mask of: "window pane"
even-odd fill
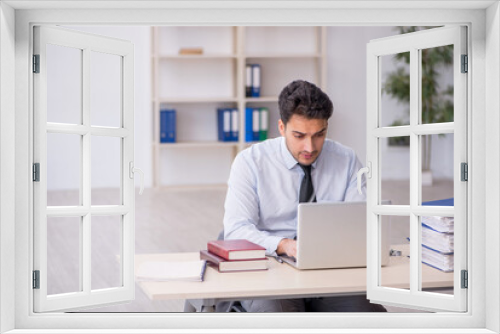
[[[91,58],[90,67],[91,71],[90,80],[90,92],[91,124],[99,126],[121,127],[122,93],[121,77],[122,75],[122,57],[117,55],[108,54],[97,52],[91,52]]]
[[[72,206],[81,204],[80,194],[81,180],[81,136],[79,135],[52,133],[47,133],[47,206]]]
[[[80,49],[47,44],[46,56],[47,60],[47,121],[58,123],[81,124],[82,104],[82,50]]]
[[[453,181],[454,173],[454,134],[442,134],[438,135],[420,135],[422,170],[422,178],[421,185],[422,203],[429,201],[439,200],[453,198],[454,194],[454,185]]]
[[[421,233],[422,250],[421,255],[422,265],[421,263],[422,290],[449,294],[453,294],[454,249],[454,217],[424,216],[420,218],[422,226]],[[434,288],[437,286],[442,286],[442,280],[449,280],[449,288],[440,287],[438,291]]]
[[[380,156],[381,184],[381,201],[390,200],[392,205],[409,205],[410,177],[410,161],[409,136],[400,137],[382,138],[379,139],[381,155]],[[405,143],[408,142],[408,146],[404,145],[394,144],[395,143]]]
[[[381,254],[387,253],[388,244],[394,252],[393,256],[389,256],[387,261],[383,261],[384,257],[382,255],[381,279],[380,286],[397,288],[410,290],[410,279],[409,252],[410,248],[409,244],[410,222],[409,216],[380,216],[380,224],[382,238],[381,247]],[[388,243],[383,241],[388,237]]]
[[[453,61],[453,45],[424,49],[420,50],[421,62],[421,79],[422,99],[421,103],[422,115],[422,124],[449,122],[453,122],[454,118],[453,97],[454,90]]]
[[[122,236],[123,232],[122,227],[122,216],[92,216],[91,239],[92,246],[91,247],[92,254],[91,259],[91,290],[116,287],[122,286]]]
[[[410,60],[410,52],[406,52],[397,54],[384,56],[380,57],[381,92],[380,105],[380,127],[408,125],[410,124],[409,112],[410,86],[409,66]]]
[[[81,275],[80,268],[80,262],[81,240],[80,234],[81,226],[81,217],[47,217],[47,294],[56,294],[82,291],[80,284]]]
[[[92,189],[91,194],[92,198],[91,201],[92,205],[122,205],[121,194],[121,179],[122,175],[121,152],[121,143],[122,139],[117,137],[92,136],[91,145],[92,149],[91,158]]]

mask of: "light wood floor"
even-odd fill
[[[136,195],[136,253],[193,252],[206,248],[207,240],[215,239],[222,228],[226,187],[219,187],[145,189],[143,196]],[[49,292],[54,293],[76,291],[78,279],[78,228],[66,228],[58,220],[50,222],[48,234],[52,236],[49,242],[48,256],[49,260]],[[120,247],[119,238],[120,230],[115,217],[101,217],[101,222],[107,224],[92,224],[92,236],[96,241],[92,248],[93,273],[92,278],[92,287],[97,288],[117,286],[120,278],[115,274],[120,271],[117,256]],[[91,309],[86,312],[182,312],[184,300],[160,301],[150,301],[137,284],[135,301],[125,304]],[[393,204],[408,204],[408,182],[398,181],[383,182],[383,195],[391,198]],[[427,200],[451,197],[453,182],[437,180],[433,187],[427,187],[425,191]],[[48,201],[53,205],[69,205],[77,201],[78,192],[73,191],[48,192]],[[111,189],[93,190],[92,197],[93,203],[112,204],[119,194],[117,190]],[[391,243],[404,243],[409,234],[408,225],[391,223]],[[389,307],[390,312],[410,312],[410,310]],[[78,226],[77,220],[73,226]]]

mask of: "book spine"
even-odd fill
[[[231,138],[231,110],[229,109],[224,109],[223,128],[224,137],[224,141],[229,141]]]
[[[247,97],[251,97],[252,95],[252,66],[251,64],[247,64],[246,67],[246,73],[245,92],[245,96]]]
[[[207,250],[212,253],[217,255],[227,260],[229,260],[229,251],[226,250],[221,248],[214,244],[210,243],[208,243],[207,246]]]
[[[160,113],[160,143],[166,143],[167,141],[167,111],[165,110],[161,110]]]
[[[254,108],[252,112],[253,113],[252,120],[252,129],[253,133],[252,137],[253,141],[257,141],[259,140],[260,120],[260,111],[258,108]]]
[[[260,97],[260,93],[261,81],[260,83],[261,68],[259,64],[252,64],[252,97]]]
[[[238,141],[239,133],[239,114],[238,109],[232,109],[231,114],[231,140],[234,141]]]
[[[223,141],[224,136],[223,133],[223,118],[224,110],[220,108],[218,108],[217,111],[217,123],[218,139],[219,141]]]
[[[269,112],[267,108],[260,108],[260,120],[259,139],[262,141],[267,139],[268,137],[268,130],[269,116]]]
[[[246,108],[245,111],[245,141],[248,142],[252,142],[253,140],[253,108]]]
[[[219,141],[229,141],[231,138],[231,110],[229,109],[220,108],[219,110],[218,108],[218,133]]]

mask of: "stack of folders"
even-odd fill
[[[162,109],[160,112],[160,143],[172,143],[176,142],[176,110],[172,109]]]
[[[261,270],[267,270],[267,264],[268,260],[265,255],[265,248],[244,239],[236,239],[232,240],[218,240],[207,242],[207,250],[200,250],[200,259],[207,261],[207,263],[215,268],[220,272],[256,271]]]
[[[246,80],[245,89],[246,97],[260,97],[260,82],[261,68],[259,64],[246,64]]]
[[[260,141],[268,139],[269,110],[263,107],[261,108],[246,108],[245,113],[245,138],[246,142]]]
[[[454,217],[443,217],[431,216],[429,217],[422,217],[422,262],[433,267],[445,272],[452,272],[454,269]]]
[[[445,272],[454,272],[454,217],[424,216],[421,218],[422,228],[422,261],[423,263]],[[423,202],[422,205],[427,206],[454,206],[454,199],[452,198]]]
[[[232,108],[218,108],[217,111],[218,136],[218,140],[223,142],[238,141],[239,131],[238,109]]]

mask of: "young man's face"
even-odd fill
[[[302,165],[310,165],[317,159],[322,149],[326,136],[328,124],[328,121],[323,119],[310,119],[293,114],[286,125],[279,119],[279,129],[282,136],[285,137],[286,144],[288,149],[294,158]]]

